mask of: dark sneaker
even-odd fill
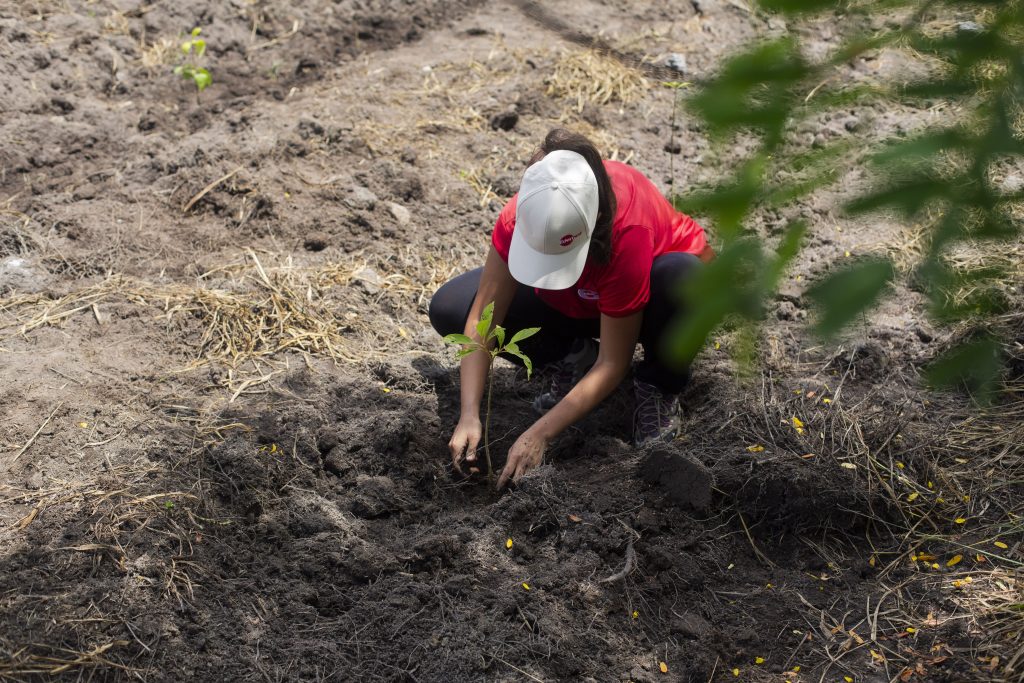
[[[679,435],[681,428],[681,411],[678,395],[664,393],[654,385],[634,379],[634,387],[636,402],[634,417],[634,443],[638,447],[657,442],[669,442]]]
[[[544,414],[558,403],[596,362],[599,348],[598,342],[589,338],[576,340],[570,353],[555,365],[554,370],[548,390],[536,397],[532,405],[535,412],[540,415]]]

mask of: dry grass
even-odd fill
[[[641,100],[649,86],[649,82],[640,71],[625,65],[619,60],[591,50],[572,50],[557,59],[551,76],[548,80],[547,94],[568,99],[573,102],[577,112],[582,112],[587,104],[604,105],[616,102],[626,104]]]
[[[53,300],[43,295],[30,295],[0,300],[0,334],[25,336],[44,326],[62,326],[77,315],[104,319],[100,307],[122,301],[154,309],[167,330],[181,335],[192,357],[182,372],[214,364],[228,369],[227,385],[240,392],[270,378],[264,365],[289,352],[328,359],[336,363],[366,362],[408,347],[409,328],[419,323],[434,290],[455,274],[478,264],[482,257],[471,250],[418,253],[410,247],[385,259],[356,257],[317,268],[298,268],[288,258],[272,267],[250,249],[242,259],[211,270],[193,282],[162,284],[115,276]],[[369,278],[370,303],[358,282]]]

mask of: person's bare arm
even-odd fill
[[[510,450],[508,460],[497,483],[500,490],[509,480],[516,481],[527,471],[540,464],[547,444],[556,436],[589,413],[617,387],[628,373],[640,331],[643,313],[639,312],[629,316],[618,318],[602,315],[600,326],[601,343],[598,358],[593,367],[560,402],[522,434]]]
[[[479,445],[482,432],[479,412],[485,386],[490,359],[487,353],[479,351],[463,357],[460,364],[460,418],[449,443],[454,467],[461,473],[461,462],[464,458],[472,469],[476,469],[476,449]],[[476,329],[484,308],[494,301],[493,325],[498,325],[504,320],[518,285],[509,272],[507,265],[492,245],[484,266],[477,294],[470,309],[463,333],[477,341],[481,341]]]

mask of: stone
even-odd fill
[[[692,456],[681,452],[672,444],[656,444],[648,447],[640,466],[640,475],[642,480],[663,490],[670,501],[677,505],[698,510],[706,509],[710,504],[714,481],[710,470],[702,463]]]
[[[665,59],[665,66],[681,74],[687,74],[687,62],[685,54],[679,53],[670,53]]]
[[[664,144],[664,151],[668,153],[677,155],[681,153],[682,149],[681,145],[678,141],[672,140]]]
[[[379,293],[383,284],[383,278],[373,269],[369,267],[365,267],[354,273],[354,284],[362,289],[369,295],[375,295]]]
[[[377,196],[367,188],[360,186],[355,186],[351,188],[349,196],[343,202],[351,208],[359,210],[370,210],[374,209],[378,200]]]
[[[490,120],[490,125],[493,130],[511,131],[516,125],[519,119],[519,115],[517,111],[513,110],[509,110],[493,115]]]
[[[328,236],[324,233],[320,232],[312,232],[305,238],[303,246],[307,251],[316,252],[322,251],[328,246],[329,240]]]
[[[389,211],[399,225],[403,227],[407,226],[411,221],[411,212],[403,206],[394,202],[390,202],[386,205]]]

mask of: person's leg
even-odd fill
[[[681,253],[669,253],[656,258],[651,270],[651,297],[645,310],[640,340],[644,350],[644,359],[637,367],[634,374],[636,409],[634,420],[634,440],[638,445],[674,439],[678,435],[682,422],[678,396],[689,382],[690,372],[688,367],[679,367],[670,361],[666,353],[667,342],[666,335],[672,322],[680,315],[684,314],[679,297],[679,287],[700,265],[700,261],[693,255]]]
[[[641,381],[653,385],[665,393],[677,394],[683,391],[690,379],[690,369],[686,367],[680,368],[669,360],[666,353],[666,345],[671,342],[664,337],[677,317],[684,314],[679,294],[682,283],[703,265],[695,255],[684,253],[667,253],[656,258],[652,267],[650,301],[645,309],[640,338],[644,351],[644,360],[636,367],[635,376]]]
[[[572,351],[574,341],[579,337],[596,336],[598,327],[595,321],[573,319],[560,313],[543,302],[532,288],[519,285],[502,325],[510,335],[524,328],[540,326],[541,332],[519,343],[520,348],[531,360],[536,368],[561,360]],[[441,335],[464,332],[465,324],[479,285],[482,267],[453,278],[441,287],[432,298],[429,307],[429,315],[432,326]],[[520,362],[513,357],[508,356],[509,361]]]

